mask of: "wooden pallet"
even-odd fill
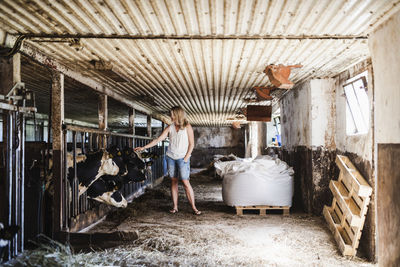
[[[289,211],[290,207],[288,206],[276,206],[260,205],[256,205],[254,206],[235,206],[237,215],[243,215],[243,210],[259,210],[259,215],[264,216],[266,215],[266,210],[281,210],[283,211],[283,215],[289,215]]]
[[[346,256],[352,256],[356,255],[357,250],[370,200],[370,196],[372,193],[372,189],[369,185],[346,156],[337,155],[336,159],[336,163],[340,170],[340,173],[338,181],[331,180],[329,187],[333,194],[332,206],[324,206],[323,213],[329,227],[332,232],[342,254]]]

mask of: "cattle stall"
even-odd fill
[[[66,125],[63,133],[64,147],[69,148],[73,155],[73,168],[76,169],[77,161],[76,163],[77,148],[81,149],[82,152],[87,151],[95,151],[100,148],[101,140],[105,140],[105,148],[115,147],[134,147],[143,146],[150,142],[153,138],[112,132],[70,125]],[[100,219],[102,217],[93,216],[93,211],[98,212],[99,203],[89,200],[88,199],[86,192],[78,197],[78,184],[74,181],[71,185],[67,179],[67,169],[65,169],[63,173],[62,193],[63,197],[61,210],[54,212],[60,212],[63,217],[61,228],[71,231],[79,231]],[[153,162],[151,170],[147,170],[146,178],[143,182],[131,183],[126,183],[122,188],[123,195],[128,201],[132,201],[133,198],[141,195],[147,187],[152,186],[158,179],[163,177],[163,165],[166,142],[160,142],[160,144],[150,149],[150,151],[159,155]],[[63,162],[67,162],[67,148],[64,152]],[[71,200],[68,193],[70,192]],[[67,168],[65,163],[64,167]]]
[[[152,118],[142,114],[150,124],[135,124],[135,110],[131,108],[127,113],[130,128],[119,129],[115,131],[107,127],[107,118],[103,123],[103,129],[96,129],[96,125],[85,123],[67,118],[60,119],[56,116],[64,112],[63,105],[55,104],[51,110],[52,95],[45,101],[51,106],[48,113],[38,113],[34,97],[44,97],[35,90],[27,90],[25,84],[20,82],[13,87],[6,83],[11,77],[20,75],[20,54],[9,59],[2,60],[1,76],[3,81],[0,108],[2,116],[0,120],[1,132],[0,136],[1,142],[0,166],[1,176],[5,178],[0,180],[0,207],[1,213],[0,222],[10,226],[19,226],[4,252],[2,247],[2,260],[8,260],[23,252],[25,248],[32,248],[36,246],[32,241],[38,240],[41,235],[57,238],[62,233],[73,233],[83,230],[88,226],[98,221],[114,208],[89,198],[86,192],[79,196],[77,190],[77,183],[71,184],[67,177],[69,171],[68,164],[72,165],[72,169],[76,169],[76,164],[77,148],[82,155],[94,153],[112,148],[121,150],[145,145],[152,140],[151,136],[155,129],[151,127]],[[164,176],[164,156],[168,141],[163,141],[147,152],[158,156],[152,160],[152,166],[146,169],[144,175],[145,179],[123,183],[118,190],[123,198],[130,202],[144,193],[146,188],[153,187]],[[58,88],[62,87],[63,80],[62,76],[53,75],[55,80],[53,88]],[[104,116],[107,112],[107,97],[100,97],[105,105],[102,111]],[[62,104],[61,94],[54,94]],[[165,123],[161,122],[156,126],[161,126],[159,130],[163,129]],[[118,105],[118,101],[114,101],[114,105]],[[61,175],[58,180],[56,173]],[[137,133],[143,135],[135,135],[135,129]],[[53,141],[59,139],[59,143]]]

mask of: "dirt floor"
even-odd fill
[[[223,204],[221,190],[221,180],[208,175],[192,174],[191,179],[198,208],[204,213],[199,216],[194,216],[184,194],[184,188],[180,185],[179,210],[178,214],[168,214],[171,204],[168,179],[158,186],[136,199],[125,209],[119,209],[109,214],[103,222],[93,228],[88,232],[113,232],[117,231],[136,232],[139,238],[124,245],[101,251],[83,252],[72,252],[69,247],[52,241],[38,249],[26,252],[5,266],[336,266],[375,266],[358,257],[347,258],[340,255],[335,242],[322,217],[311,216],[303,213],[293,213],[288,216],[277,214],[267,214],[267,216],[260,216],[254,213],[237,216],[234,209]]]
[[[293,213],[289,216],[283,216],[279,214],[272,214],[262,217],[256,214],[235,215],[235,208],[228,207],[222,202],[221,181],[213,177],[199,174],[193,174],[191,180],[195,194],[198,209],[204,213],[200,216],[193,215],[184,193],[183,186],[179,187],[179,211],[176,215],[167,213],[171,206],[169,183],[167,179],[159,186],[131,203],[126,209],[121,209],[109,215],[105,221],[93,228],[89,232],[128,231],[137,231],[139,238],[131,245],[108,250],[106,254],[120,255],[117,262],[113,261],[106,263],[119,265],[166,266],[375,266],[357,257],[350,258],[342,257],[337,250],[336,244],[322,217],[311,216],[303,213]]]

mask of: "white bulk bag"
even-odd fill
[[[293,194],[293,169],[284,162],[278,159],[275,160],[268,156],[262,156],[255,159],[239,159],[235,161],[217,162],[214,165],[218,174],[223,177],[222,188],[222,194],[224,203],[230,206],[270,205],[273,206],[291,206]]]

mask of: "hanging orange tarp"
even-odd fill
[[[294,85],[289,79],[290,74],[292,68],[299,68],[303,66],[301,65],[295,65],[285,66],[281,64],[277,65],[271,64],[272,65],[268,65],[264,71],[267,75],[268,76],[271,83],[278,88],[285,89],[291,89]]]

